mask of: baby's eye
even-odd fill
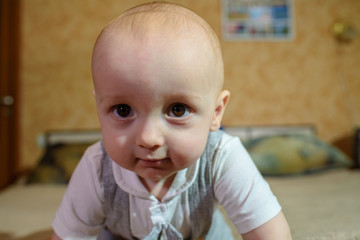
[[[187,116],[190,112],[190,110],[188,106],[184,104],[179,103],[175,103],[177,104],[172,105],[168,113],[169,116],[172,117],[177,117],[175,118],[183,117]]]
[[[114,105],[113,114],[118,118],[127,118],[133,116],[133,112],[130,106],[126,104],[120,104],[115,106]]]

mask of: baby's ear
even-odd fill
[[[221,124],[221,120],[222,120],[225,109],[230,97],[230,92],[226,90],[223,90],[219,95],[218,99],[217,100],[216,106],[210,129],[211,131],[215,131],[219,129]]]

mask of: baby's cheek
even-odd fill
[[[118,147],[122,149],[123,148],[125,147],[127,143],[128,137],[127,135],[119,135],[121,136],[117,136],[114,140],[114,144],[118,146]]]
[[[175,158],[177,162],[175,164],[182,167],[183,168],[187,167],[193,164],[202,154],[204,150],[206,143],[207,137],[205,137],[190,135],[192,136],[185,136],[178,140],[177,143],[173,149],[173,154],[177,157]]]
[[[126,134],[122,134],[116,135],[107,134],[103,139],[106,150],[110,157],[116,162],[122,166],[125,158],[126,160],[129,154],[128,152],[130,148],[128,146],[128,137]]]

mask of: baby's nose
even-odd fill
[[[143,148],[154,150],[160,147],[164,144],[164,138],[162,129],[159,123],[154,122],[150,121],[146,121],[138,130],[138,132],[136,142],[137,145]]]

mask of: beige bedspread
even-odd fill
[[[321,173],[303,176],[276,178],[267,178],[274,192],[277,196],[282,206],[291,228],[294,240],[360,240],[360,171],[338,170],[334,170]],[[61,185],[20,185],[10,187],[0,193],[0,240],[43,240],[48,239],[51,235],[51,222],[65,190],[65,186]]]
[[[17,184],[5,190],[0,193],[0,240],[42,240],[49,239],[52,233],[51,224],[53,217],[65,191],[66,187],[65,185],[32,184],[32,185]]]
[[[268,181],[283,207],[284,212],[291,228],[294,240],[360,240],[360,171],[342,170],[338,169],[311,175],[294,177],[280,178],[268,178]]]

